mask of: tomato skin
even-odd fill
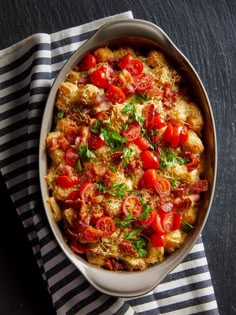
[[[156,184],[155,183],[155,188],[160,197],[164,197],[169,195],[170,193],[171,188],[169,180],[163,177],[159,177],[159,178]]]
[[[152,75],[143,73],[141,73],[135,77],[134,84],[137,93],[143,93],[150,89],[152,87],[152,83],[154,79]]]
[[[160,129],[166,126],[168,124],[165,121],[159,114],[155,113],[152,120],[151,129]]]
[[[123,57],[118,63],[118,66],[122,69],[124,69],[129,62],[133,59],[133,55],[130,53],[129,53]]]
[[[92,226],[87,226],[83,231],[82,233],[84,238],[85,238],[90,242],[97,242],[99,240],[103,233],[100,230],[96,229]]]
[[[185,152],[184,156],[188,157],[190,161],[186,164],[188,172],[190,172],[194,170],[199,166],[200,162],[200,158],[199,154],[195,154],[190,152]]]
[[[90,182],[85,182],[87,183],[82,184],[80,188],[80,193],[81,199],[85,201],[86,202],[88,202],[90,198],[94,196],[96,189],[96,187],[94,183]]]
[[[143,151],[140,156],[141,156],[142,166],[145,169],[157,169],[159,166],[159,162],[157,158],[151,151],[147,150],[145,151]]]
[[[157,173],[156,169],[149,169],[147,170],[146,170],[141,179],[141,187],[144,188],[153,188],[156,183],[157,183],[159,175]]]
[[[80,198],[80,191],[81,190],[78,189],[74,190],[68,195],[66,200],[76,200]]]
[[[104,140],[99,137],[101,136],[95,133],[91,133],[91,137],[89,138],[88,143],[89,148],[93,149],[94,150],[95,150],[103,146],[105,142]]]
[[[182,129],[180,133],[179,140],[179,144],[182,145],[187,141],[188,137],[188,129],[186,125],[185,124],[182,128]]]
[[[96,86],[100,88],[107,88],[109,85],[109,81],[107,77],[105,72],[99,69],[98,69],[93,72],[92,73],[90,77],[92,83]]]
[[[181,219],[180,214],[176,213],[172,212],[174,211],[165,212],[161,210],[158,211],[158,212],[160,216],[161,220],[161,222],[162,226],[165,231],[165,232],[169,232],[175,230],[179,228],[181,224]]]
[[[151,243],[153,247],[162,247],[166,245],[167,243],[167,238],[166,234],[162,234],[154,233],[156,234],[152,234],[150,238]]]
[[[142,150],[147,150],[150,146],[150,142],[144,137],[140,136],[134,141],[137,146]]]
[[[109,216],[104,216],[100,218],[99,218],[96,223],[96,229],[101,230],[103,234],[101,235],[104,236],[108,236],[112,235],[115,231],[115,223],[113,219]]]
[[[144,226],[149,225],[151,225],[155,217],[155,215],[154,211],[152,211],[148,213],[148,215],[147,219],[138,219],[138,220],[141,225],[146,225]]]
[[[143,69],[144,69],[144,65],[143,64],[140,60],[134,59],[133,59],[129,61],[125,67],[125,68],[132,76],[136,76],[142,73]]]
[[[130,143],[136,141],[139,137],[141,133],[141,128],[137,121],[136,123],[136,121],[130,123],[127,130],[122,130],[121,135],[123,136],[121,137],[127,138],[127,143]]]
[[[173,229],[174,230],[176,230],[180,228],[181,224],[181,219],[180,214],[176,213],[174,213]]]
[[[169,123],[163,135],[164,140],[168,142],[169,143],[171,147],[175,148],[179,145],[181,145],[185,143],[187,141],[188,137],[188,131],[187,127],[179,124],[175,124],[173,125],[170,123]]]
[[[152,225],[153,231],[154,229],[157,233],[162,234],[166,233],[165,232],[165,231],[162,226],[161,222],[161,218],[159,214],[160,213],[156,213],[156,214],[153,220]]]
[[[72,187],[76,185],[80,182],[80,180],[77,176],[73,176],[71,177],[67,175],[60,175],[62,176],[57,176],[55,179],[56,183],[62,188],[66,189]]]
[[[132,194],[128,196],[127,196],[123,202],[122,207],[123,212],[127,217],[131,212],[133,217],[133,218],[137,219],[140,214],[141,214],[142,208],[139,198],[136,195]]]
[[[88,54],[84,56],[84,57],[79,64],[79,69],[83,71],[86,71],[92,68],[96,65],[96,59],[92,54]]]
[[[75,167],[76,164],[79,158],[77,151],[73,148],[69,147],[71,148],[68,148],[65,154],[65,159],[66,163],[73,167]]]
[[[70,248],[73,249],[71,250],[78,254],[83,254],[87,252],[87,248],[81,244],[77,242],[73,242],[70,244]]]
[[[117,104],[115,103],[122,104],[126,99],[126,97],[122,89],[115,85],[110,85],[107,90],[106,92],[106,96],[109,101],[113,104]]]

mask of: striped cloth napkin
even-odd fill
[[[83,25],[52,34],[36,34],[9,48],[0,51],[0,168],[13,203],[26,231],[39,267],[53,301],[57,314],[67,315],[82,314],[127,314],[145,314],[149,315],[164,314],[218,314],[216,301],[202,241],[200,238],[185,260],[153,291],[143,296],[134,298],[117,298],[103,294],[92,287],[66,257],[55,240],[47,221],[42,203],[39,185],[38,162],[38,151],[39,135],[43,112],[46,100],[53,80],[65,62],[77,48],[103,24],[114,19],[132,18],[132,11],[105,18]]]

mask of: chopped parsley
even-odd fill
[[[123,138],[117,130],[113,131],[109,130],[107,127],[101,129],[101,138],[105,140],[106,144],[110,146],[114,151],[122,151],[126,142],[126,138]]]
[[[184,221],[182,221],[181,226],[182,230],[186,231],[187,232],[192,229],[194,228],[194,226]]]
[[[91,129],[92,131],[92,132],[96,133],[100,133],[101,129],[101,127],[105,124],[109,125],[110,124],[110,120],[109,119],[107,120],[96,120],[95,124],[93,125]]]
[[[123,167],[127,167],[129,163],[129,161],[133,154],[133,149],[131,148],[125,148],[124,151],[123,158],[124,162],[123,163]]]
[[[115,222],[118,226],[119,225],[120,228],[125,228],[129,227],[131,223],[135,221],[135,219],[133,217],[132,213],[130,213],[123,219],[115,218]]]
[[[176,155],[172,150],[168,152],[164,150],[162,150],[161,153],[161,159],[160,168],[165,168],[169,166],[173,166],[176,163],[180,165],[182,165],[186,163],[189,159],[186,157],[182,158],[177,156]]]
[[[75,170],[78,171],[82,171],[82,169],[83,169],[79,158],[77,162],[76,161]]]
[[[116,166],[111,165],[110,164],[109,169],[112,173],[115,173],[116,168],[114,167]]]
[[[152,210],[152,208],[148,205],[145,203],[141,201],[143,213],[140,214],[138,218],[140,220],[144,220],[148,219],[148,216],[149,214]]]
[[[76,149],[83,162],[89,162],[92,158],[96,158],[96,156],[93,151],[92,151],[89,149],[87,144],[82,144],[80,148],[79,149],[76,145],[72,145],[73,148]]]
[[[104,185],[101,183],[97,183],[96,186],[97,190],[102,191],[104,193],[108,193],[114,196],[119,198],[123,198],[126,193],[129,192],[126,187],[123,183],[119,183],[113,184],[113,185],[110,189],[106,189]]]
[[[142,229],[137,228],[128,233],[124,233],[124,238],[131,241],[134,250],[135,249],[137,251],[138,255],[138,257],[145,257],[147,255],[147,251],[143,248],[146,246],[146,242],[145,240],[141,238],[137,238],[138,234],[140,234],[141,230]]]
[[[63,111],[59,111],[57,114],[57,117],[59,120],[63,118],[65,113]]]
[[[131,122],[135,120],[138,122],[141,127],[143,126],[144,118],[138,114],[136,108],[134,104],[134,102],[130,101],[129,102],[129,103],[125,105],[125,106],[122,110],[121,112],[124,114],[128,114],[132,115],[132,119],[131,117],[128,121]],[[131,100],[134,98],[133,96]]]

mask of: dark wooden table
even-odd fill
[[[10,0],[0,0],[0,49],[5,48],[34,33],[41,32],[50,33],[81,24],[106,16],[132,10],[134,17],[148,20],[157,24],[166,31],[177,45],[190,60],[198,72],[206,88],[211,101],[215,118],[218,137],[218,176],[215,196],[210,215],[203,234],[204,243],[220,312],[223,315],[236,314],[236,239],[235,235],[236,225],[236,179],[236,93],[236,1],[227,0],[144,0],[96,0],[92,1],[80,0],[39,0]],[[52,304],[38,269],[23,229],[9,198],[2,177],[0,182],[1,206],[0,251],[0,314],[7,315],[43,315],[54,314]]]

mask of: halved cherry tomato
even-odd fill
[[[89,148],[90,148],[95,150],[103,146],[105,142],[103,139],[101,139],[99,134],[93,133],[92,132],[90,139],[89,137],[88,144]]]
[[[179,144],[182,145],[187,141],[188,137],[188,129],[186,125],[185,125],[183,126],[182,127],[182,131],[181,129],[179,140]]]
[[[163,197],[165,198],[160,198],[158,201],[157,205],[160,211],[161,209],[164,212],[170,212],[173,208],[173,202],[167,197],[168,198]]]
[[[144,137],[141,136],[139,137],[134,141],[137,146],[142,150],[147,150],[150,146],[150,142]]]
[[[128,143],[133,142],[139,138],[141,132],[141,128],[137,121],[135,121],[130,123],[127,130],[122,130],[121,135],[123,136],[121,137],[127,138],[127,141]]]
[[[56,183],[62,188],[68,188],[72,187],[76,185],[80,182],[80,179],[76,176],[72,176],[72,177],[65,175],[60,175],[62,176],[57,176],[55,179]]]
[[[70,245],[70,247],[75,253],[80,254],[84,254],[87,250],[87,248],[78,242],[72,242]]]
[[[171,142],[173,135],[173,127],[171,123],[170,122],[167,126],[167,127],[164,132],[163,137],[165,141],[170,142]]]
[[[103,234],[103,232],[97,229],[96,229],[92,226],[87,226],[83,231],[82,233],[84,238],[90,242],[97,242]]]
[[[94,71],[93,71],[90,77],[91,80],[94,85],[100,88],[107,88],[112,82],[114,74],[114,70],[108,65],[103,65],[98,69]]]
[[[85,182],[87,183],[82,184],[80,188],[80,193],[81,199],[85,201],[86,202],[88,202],[94,195],[96,191],[96,187],[94,183],[90,182]]]
[[[66,163],[73,167],[75,167],[76,164],[79,158],[78,154],[76,150],[74,148],[70,147],[71,148],[68,148],[65,154],[65,159]]]
[[[122,104],[126,99],[126,97],[122,89],[115,85],[110,85],[107,90],[106,92],[106,96],[109,101],[113,104]]]
[[[139,218],[137,217],[141,214],[142,208],[141,203],[139,199],[136,195],[132,194],[128,196],[127,196],[123,202],[122,209],[125,215],[128,216],[131,212],[134,219]]]
[[[155,215],[154,211],[152,211],[148,213],[148,215],[147,219],[138,219],[138,220],[141,225],[146,225],[144,226],[148,225],[152,224],[152,223],[154,219]]]
[[[150,89],[152,87],[152,83],[154,79],[152,75],[143,73],[137,75],[134,80],[134,85],[137,93],[143,93]]]
[[[151,151],[147,150],[145,151],[143,151],[140,156],[141,158],[142,163],[142,167],[145,169],[157,169],[159,166],[159,162],[157,158]]]
[[[170,194],[170,190],[171,188],[169,180],[163,177],[159,177],[159,178],[156,184],[155,183],[155,188],[157,192],[160,196],[160,197],[164,197],[169,195]]]
[[[136,76],[142,73],[142,72],[144,68],[144,67],[143,63],[139,60],[135,59],[130,60],[126,65],[125,68],[132,76]]]
[[[162,247],[166,245],[167,243],[167,238],[166,234],[160,234],[156,233],[151,235],[150,239],[152,246],[157,247]]]
[[[103,234],[101,235],[103,236],[107,236],[112,235],[115,231],[115,224],[113,219],[109,216],[104,216],[100,218],[99,218],[96,223],[96,229],[101,230]]]
[[[150,169],[146,170],[141,179],[141,181],[140,183],[142,188],[153,188],[156,183],[157,183],[159,176],[157,173],[156,169]]]
[[[162,226],[161,221],[160,215],[157,212],[156,215],[155,215],[152,223],[152,227],[156,232],[160,234],[164,234],[165,232],[165,231]]]
[[[73,190],[68,196],[66,200],[75,200],[80,198],[80,191],[78,188],[77,190]]]
[[[122,69],[124,69],[127,64],[133,59],[133,55],[130,53],[129,53],[123,57],[118,63],[118,66]]]
[[[161,219],[161,223],[163,228],[166,232],[169,232],[177,229],[180,227],[181,223],[180,215],[177,213],[172,212],[174,211],[165,212],[161,210],[158,211]]]
[[[79,69],[83,71],[86,71],[90,69],[96,65],[96,58],[91,54],[87,54],[81,61],[79,64]]]
[[[154,113],[154,114],[151,125],[151,129],[160,129],[166,126],[167,124],[163,118],[157,113]]]
[[[170,142],[171,147],[176,148],[179,144],[180,139],[180,135],[182,128],[182,126],[178,124],[174,124],[173,127],[173,131],[172,138]]]

